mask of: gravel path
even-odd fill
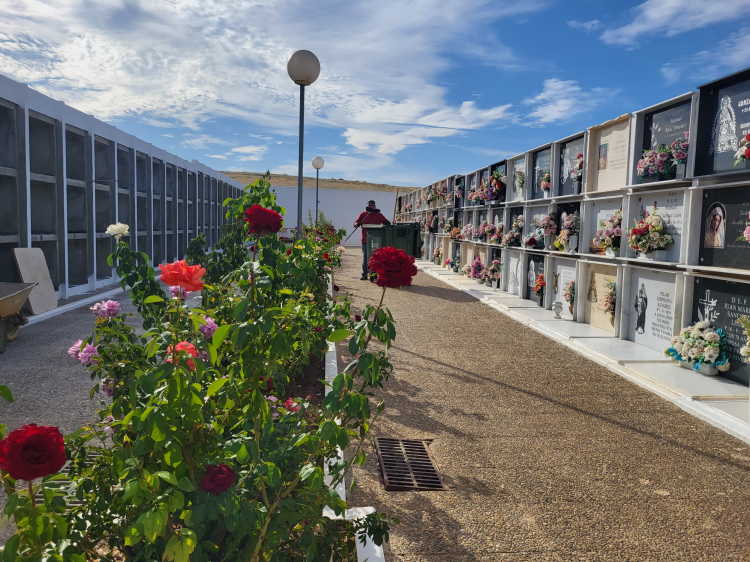
[[[430,448],[450,492],[385,492],[381,487],[374,449],[368,445],[368,462],[354,471],[357,487],[349,499],[352,506],[373,506],[401,519],[391,535],[391,560],[442,562],[526,560],[750,560],[750,447],[435,278],[420,273],[410,289],[387,291],[386,304],[396,317],[398,334],[392,356],[396,371],[382,392],[387,407],[373,430],[377,436],[435,439]],[[342,292],[351,292],[356,311],[380,298],[377,286],[358,280],[361,254],[349,250],[335,279]],[[340,362],[350,359],[344,346],[339,346]]]

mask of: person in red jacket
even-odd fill
[[[375,207],[375,200],[369,200],[365,212],[361,213],[354,223],[355,228],[364,225],[373,224],[378,225],[383,224],[387,225],[391,223],[381,214],[380,210]],[[366,229],[362,228],[361,238],[363,259],[362,264],[362,273],[361,280],[368,280],[366,233]]]

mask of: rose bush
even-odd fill
[[[377,274],[378,278],[376,284],[381,287],[396,288],[404,286],[410,286],[412,282],[412,278],[417,274],[417,268],[415,264],[415,260],[413,256],[408,256],[403,250],[392,247],[382,247],[373,251],[368,263],[368,267],[369,271]]]
[[[384,404],[371,405],[369,396],[387,380],[392,370],[387,354],[396,335],[392,314],[381,306],[366,306],[360,319],[352,318],[347,297],[331,298],[327,292],[330,266],[322,246],[308,236],[288,249],[275,235],[255,237],[249,230],[244,211],[255,204],[278,209],[264,179],[238,198],[224,202],[229,221],[212,253],[193,243],[187,265],[166,267],[168,276],[178,270],[189,284],[201,280],[201,307],[192,307],[179,297],[167,298],[144,254],[133,251],[121,240],[110,258],[141,315],[144,333],[128,324],[129,314],[96,318],[92,334],[73,346],[71,356],[92,347],[88,369],[94,383],[92,397],[99,391],[112,398],[102,402],[98,420],[66,437],[69,479],[73,485],[67,496],[56,481],[63,475],[46,476],[39,485],[41,504],[35,505],[35,494],[17,489],[15,479],[3,469],[3,479],[9,499],[4,511],[15,518],[19,531],[7,543],[2,562],[53,559],[63,562],[112,557],[117,551],[128,559],[207,562],[351,560],[355,553],[355,536],[369,535],[378,543],[388,539],[389,519],[376,513],[354,522],[323,517],[324,506],[341,516],[347,506],[335,491],[354,463],[364,463],[363,445]],[[291,382],[314,355],[321,357],[328,343],[346,339],[353,361],[336,377],[321,404],[293,396]],[[204,275],[183,273],[190,267],[205,268]],[[383,344],[377,351],[368,346],[373,337]],[[346,461],[338,457],[340,449],[349,449]],[[250,241],[257,247],[249,259]]]

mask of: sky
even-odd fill
[[[649,0],[645,2],[536,0],[379,0],[375,2],[344,0],[170,0],[4,0],[0,5],[0,73],[189,160],[194,158],[214,169],[297,174],[299,89],[288,76],[285,63],[297,49],[314,51],[321,63],[320,78],[305,90],[305,175],[314,175],[311,159],[319,155],[326,161],[320,176],[421,187],[455,173],[464,173],[692,90],[704,82],[750,66],[750,0]]]

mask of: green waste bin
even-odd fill
[[[407,255],[411,255],[417,258],[421,258],[420,225],[417,221],[412,223],[399,223],[392,225],[362,225],[366,228],[367,238],[367,259],[369,259],[373,251],[379,248],[390,246],[403,250]]]

